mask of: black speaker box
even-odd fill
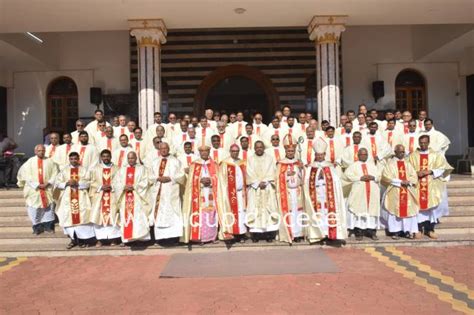
[[[384,96],[384,81],[375,81],[373,82],[372,83],[372,90],[373,96],[376,102],[379,98],[380,98]]]
[[[100,105],[102,102],[102,93],[101,88],[95,87],[91,87],[90,90],[90,100],[91,104],[98,105]]]

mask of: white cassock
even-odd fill
[[[51,144],[46,146],[45,147],[45,157],[50,158],[54,161],[54,159],[53,159],[56,153],[60,146],[61,145],[55,145]]]
[[[361,148],[365,148],[367,150],[369,157],[368,161],[372,160],[370,152],[370,147],[366,146],[361,143],[362,144],[353,144],[345,148],[342,152],[342,167],[347,168],[354,163],[358,161],[358,152]]]
[[[117,203],[120,213],[121,233],[123,242],[128,242],[140,240],[150,240],[149,222],[148,218],[151,210],[151,205],[148,200],[148,178],[146,168],[141,165],[137,164],[134,166],[129,166],[120,168],[114,179],[113,185],[117,200]],[[133,186],[133,191],[127,192],[123,189],[128,185]]]
[[[106,149],[110,151],[112,155],[116,149],[120,147],[120,144],[118,138],[114,136],[115,137],[109,137],[111,138],[105,137],[101,138],[96,144],[97,150],[98,148],[99,153]]]
[[[341,163],[344,147],[342,146],[340,141],[336,138],[330,138],[325,136],[317,139],[317,141],[324,141],[327,145],[326,155],[325,157],[326,161],[327,161],[333,164],[333,165],[336,164],[340,165]]]
[[[356,228],[363,229],[375,229],[379,228],[380,206],[380,189],[379,185],[380,179],[380,170],[371,162],[365,162],[357,161],[348,167],[344,173],[344,179],[351,183],[350,193],[347,202],[347,228],[352,229]],[[363,175],[369,175],[374,177],[376,179],[367,182],[359,180]]]
[[[211,138],[215,133],[215,132],[212,128],[208,127],[205,128],[199,127],[197,128],[196,129],[196,138],[199,139],[200,144],[203,145],[211,145]]]
[[[72,239],[89,239],[95,236],[94,228],[91,222],[91,204],[88,191],[91,181],[90,173],[87,168],[82,166],[76,167],[69,165],[61,170],[56,179],[55,187],[61,190],[56,212],[58,216],[60,226],[63,227],[65,234]],[[78,181],[78,186],[74,187],[66,186],[66,183],[71,179]]]
[[[232,124],[229,128],[234,138],[236,139],[245,134],[245,127],[247,124],[247,122],[243,121],[240,122],[236,121],[236,122]]]
[[[267,154],[273,157],[274,161],[275,166],[276,164],[276,163],[285,157],[285,152],[284,148],[280,146],[274,147],[275,146],[270,146],[265,149],[265,154]]]
[[[326,237],[332,240],[339,240],[347,238],[346,217],[346,213],[341,181],[333,165],[330,162],[325,161],[321,162],[314,162],[305,168],[305,177],[303,185],[304,191],[304,205],[305,211],[309,219],[309,222],[305,229],[305,236],[310,243],[318,241]]]
[[[173,156],[169,155],[168,157],[161,157],[155,160],[149,174],[149,180],[152,185],[150,189],[150,197],[152,205],[150,216],[150,226],[154,226],[154,235],[156,240],[169,238],[182,237],[183,233],[183,217],[181,209],[180,186],[183,182],[184,176],[180,161]],[[157,181],[158,177],[170,177],[171,181],[166,183],[161,183]]]
[[[120,168],[128,164],[128,160],[127,156],[129,152],[133,152],[133,150],[130,145],[129,145],[125,147],[119,146],[112,154],[112,160],[113,164]]]
[[[235,160],[230,157],[220,163],[219,172],[219,184],[223,195],[219,199],[219,206],[225,215],[225,219],[224,221],[228,226],[229,231],[234,235],[241,235],[247,233],[247,228],[245,224],[246,212],[246,203],[245,166],[241,160]]]
[[[220,148],[214,149],[216,148],[212,147],[210,153],[210,158],[216,162],[218,164],[229,156],[229,151],[225,151],[224,149]]]
[[[60,145],[57,149],[53,157],[53,161],[61,168],[69,164],[69,158],[68,156],[72,149],[73,144],[65,144],[67,143]]]
[[[287,128],[282,127],[276,128],[272,127],[274,126],[270,124],[263,136],[263,139],[265,143],[266,147],[271,146],[271,137],[275,135],[278,135],[281,142],[283,139],[283,138],[287,133]]]
[[[88,169],[90,169],[94,168],[97,164],[99,160],[99,153],[96,148],[93,144],[81,145],[83,144],[77,144],[72,147],[71,152],[77,152],[79,155],[79,161],[81,165]]]
[[[418,134],[420,133],[416,132],[410,133],[410,132],[406,134],[403,134],[402,139],[402,143],[405,148],[406,154],[407,155],[416,151],[419,147],[418,139],[420,135]]]
[[[105,185],[112,185],[113,179],[118,169],[117,167],[112,164],[108,166],[101,163],[94,168],[91,172],[91,177],[92,179],[90,191],[92,203],[91,222],[93,222],[95,233],[97,240],[103,240],[120,238],[121,234],[119,220],[119,216],[114,190],[106,192],[101,188]]]
[[[426,135],[430,136],[430,142],[429,146],[433,151],[445,154],[447,150],[448,150],[451,143],[451,142],[448,137],[446,137],[443,133],[439,131],[434,129],[434,127],[429,131],[423,131],[419,132],[419,136]]]
[[[23,196],[24,196],[28,214],[33,226],[44,223],[55,221],[54,210],[53,187],[55,178],[58,172],[57,165],[50,159],[41,159],[35,156],[26,161],[19,169],[17,177],[19,187],[23,188]],[[46,189],[42,190],[38,189],[39,184],[47,184],[51,184]]]
[[[345,132],[340,135],[337,136],[338,141],[339,141],[341,146],[344,148],[350,146],[352,143],[353,145],[353,133],[351,132],[349,133]]]
[[[255,134],[262,139],[264,139],[265,134],[267,133],[268,127],[267,125],[263,124],[264,123],[258,124],[254,123],[253,125],[253,129]]]
[[[395,130],[396,129],[390,130],[386,129],[382,131],[382,135],[386,142],[391,146],[392,150],[399,144],[402,144],[403,140],[403,138],[399,131]]]
[[[275,187],[275,174],[276,170],[273,157],[265,153],[262,156],[252,155],[247,161],[246,167],[247,173],[248,197],[246,225],[250,228],[250,233],[262,233],[276,231],[279,229],[279,214],[277,209]],[[263,190],[258,186],[262,181],[266,186]]]
[[[230,132],[226,131],[225,133],[217,133],[217,134],[220,138],[220,147],[225,150],[223,151],[229,152],[230,146],[235,143],[235,139],[232,136]]]
[[[369,149],[368,153],[372,161],[376,163],[376,165],[379,169],[379,172],[381,172],[383,168],[385,163],[385,159],[389,158],[393,154],[391,146],[385,140],[381,134],[377,132],[374,136],[369,133],[362,138],[362,143]]]
[[[98,121],[96,120],[94,120],[87,124],[87,125],[84,130],[88,133],[90,139],[91,138],[92,138],[97,131],[100,131],[98,125]],[[106,122],[106,127],[110,126],[110,123],[108,122]]]
[[[143,165],[149,170],[151,170],[153,164],[157,159],[161,157],[160,151],[159,150],[154,148],[154,149],[151,150],[147,152],[146,156],[143,161]]]
[[[142,140],[132,139],[130,142],[130,146],[131,146],[133,151],[136,153],[140,160],[141,161],[143,161],[145,158],[145,142]]]

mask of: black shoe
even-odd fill
[[[67,246],[66,249],[71,249],[76,246],[77,246],[77,243],[75,241],[71,241]]]

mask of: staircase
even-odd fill
[[[136,248],[132,249],[127,247],[77,248],[66,250],[66,245],[69,241],[58,226],[55,234],[42,233],[39,237],[32,234],[31,224],[25,208],[21,190],[1,190],[0,195],[0,256],[45,256],[108,255],[130,255],[137,254],[148,255],[187,251],[186,247],[165,248],[157,245],[146,248]],[[401,246],[436,246],[469,245],[474,244],[474,177],[459,175],[453,175],[448,185],[450,216],[442,218],[441,224],[437,225],[436,231],[439,236],[439,240],[432,240],[425,238],[418,240],[408,240],[402,239],[394,241],[384,235],[384,231],[379,231],[378,235],[380,240],[376,242],[366,239],[361,242],[356,242],[353,237],[348,240],[346,246],[355,247],[396,245]],[[285,246],[289,245],[280,243],[248,243],[232,245],[240,249]],[[193,249],[200,250],[223,250],[227,247],[223,242],[216,244],[201,246],[194,246]],[[293,246],[309,246],[306,244],[298,243]]]

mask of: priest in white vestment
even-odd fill
[[[176,244],[183,235],[183,217],[181,209],[180,186],[183,182],[185,175],[182,169],[180,161],[175,157],[170,154],[170,146],[166,143],[159,144],[160,157],[154,161],[149,173],[149,180],[151,184],[150,195],[152,206],[150,216],[150,226],[152,226],[154,233],[154,240],[166,240],[171,243]]]
[[[365,148],[360,148],[358,152],[358,161],[349,166],[344,173],[344,180],[350,183],[350,193],[347,200],[347,228],[355,234],[356,240],[361,241],[365,235],[373,240],[377,240],[376,231],[379,227],[380,207],[380,189],[379,185],[380,179],[380,172],[373,162],[368,161],[368,150]]]
[[[112,156],[110,151],[106,149],[100,153],[100,162],[95,168],[91,170],[91,183],[90,192],[92,204],[91,222],[94,223],[94,228],[97,241],[96,247],[100,247],[106,242],[110,242],[111,246],[119,244],[121,235],[119,217],[116,200],[112,184],[118,168],[111,162]]]
[[[85,131],[79,132],[79,143],[72,147],[71,152],[77,152],[79,155],[79,164],[84,167],[88,169],[92,169],[97,165],[99,158],[99,153],[94,145],[89,143],[89,134]]]
[[[395,146],[395,156],[387,162],[383,170],[382,177],[382,183],[387,187],[382,200],[382,217],[388,231],[391,235],[393,239],[399,239],[400,236],[410,238],[414,238],[418,236],[418,225],[417,216],[419,209],[415,187],[418,181],[417,173],[413,167],[405,156],[405,148],[400,144]]]
[[[138,163],[138,158],[136,153],[132,151],[127,154],[127,166],[120,168],[114,179],[113,186],[117,199],[117,203],[120,213],[121,234],[122,242],[126,243],[138,241],[146,241],[150,240],[149,216],[151,211],[151,204],[148,197],[148,176],[146,168]]]
[[[430,147],[433,151],[441,153],[446,155],[446,152],[449,148],[451,142],[448,137],[441,132],[435,129],[433,124],[433,120],[429,118],[424,120],[424,126],[423,130],[419,131],[419,135],[426,135],[430,136]]]
[[[126,165],[127,161],[127,154],[130,152],[134,151],[130,145],[129,144],[129,140],[127,135],[125,134],[124,134],[119,137],[119,144],[120,144],[116,150],[112,153],[112,161],[116,166],[120,168]]]
[[[247,161],[247,176],[246,181],[249,186],[248,191],[247,217],[246,221],[254,242],[258,242],[261,239],[265,239],[268,243],[273,241],[279,228],[280,222],[280,217],[276,201],[275,184],[276,167],[274,158],[265,152],[265,147],[263,141],[258,141],[255,145],[255,154],[251,155]]]
[[[246,169],[245,164],[239,157],[239,153],[240,149],[238,145],[234,144],[230,147],[230,157],[228,157],[222,161],[219,167],[219,183],[222,192],[222,196],[219,200],[219,204],[224,214],[224,220],[228,230],[234,237],[233,241],[238,242],[245,242],[246,238],[247,226],[245,225],[247,196],[246,187]]]
[[[56,178],[55,185],[61,192],[58,202],[58,206],[56,211],[59,219],[59,223],[71,240],[67,247],[69,249],[78,245],[82,247],[90,245],[90,240],[95,237],[94,227],[91,221],[91,203],[88,191],[90,186],[91,180],[90,173],[88,169],[80,164],[80,154],[74,151],[69,154],[69,158],[70,164],[62,169]]]
[[[265,152],[267,154],[273,157],[274,159],[274,163],[276,166],[276,163],[280,160],[284,158],[285,154],[284,148],[280,145],[280,140],[279,135],[275,134],[271,136],[271,141],[270,145],[266,147]]]
[[[17,185],[23,189],[23,195],[25,199],[28,215],[32,223],[33,234],[38,235],[44,232],[54,233],[54,210],[53,187],[55,178],[58,172],[57,166],[52,159],[45,158],[45,149],[44,145],[37,145],[35,148],[35,156],[27,160],[19,169],[17,177],[18,181]]]
[[[63,144],[58,147],[56,152],[53,157],[53,161],[57,164],[60,169],[69,164],[69,158],[68,156],[72,149],[73,144],[72,143],[72,138],[70,134],[69,133],[65,133],[64,135],[63,133]]]

